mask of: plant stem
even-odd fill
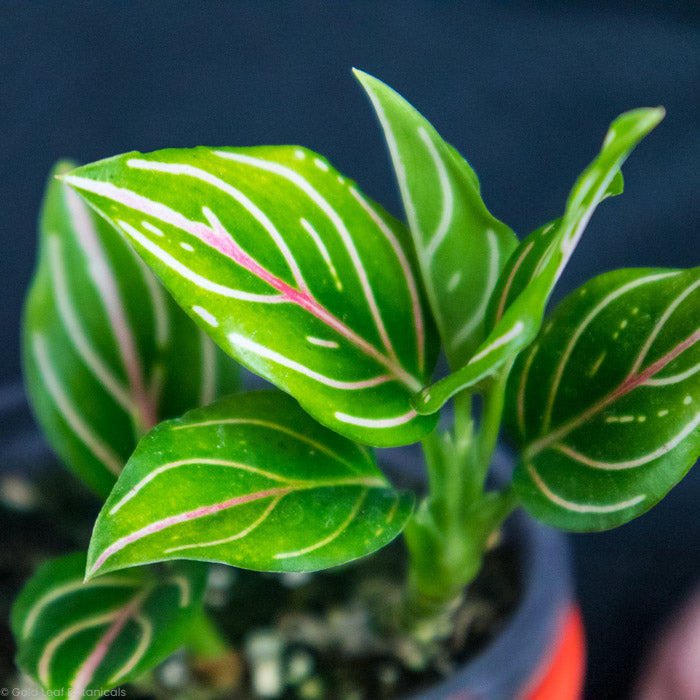
[[[506,382],[512,363],[507,363],[483,391],[482,417],[475,435],[471,413],[472,399],[471,393],[463,392],[455,397],[455,414],[453,430],[442,435],[436,431],[422,441],[429,478],[429,494],[419,506],[404,532],[410,559],[407,587],[404,604],[404,623],[410,628],[415,639],[424,642],[449,634],[451,616],[461,599],[463,590],[478,574],[491,535],[517,505],[517,500],[510,486],[501,491],[485,492],[485,480],[498,439],[504,404]]]
[[[471,482],[472,486],[472,497],[483,493],[486,478],[498,440],[502,419],[507,381],[513,362],[506,364],[494,379],[492,385],[482,394],[482,413],[476,442],[475,457],[473,466],[474,472]]]

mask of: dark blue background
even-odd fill
[[[391,2],[34,2],[5,0],[0,8],[0,195],[2,226],[0,319],[3,335],[0,387],[17,381],[20,370],[18,344],[19,314],[34,260],[36,217],[46,175],[55,159],[69,157],[85,162],[132,149],[146,151],[168,146],[300,143],[321,152],[396,214],[401,210],[384,145],[369,103],[349,72],[354,65],[382,78],[409,99],[467,157],[480,175],[484,197],[492,211],[522,234],[561,213],[569,186],[595,153],[612,118],[631,107],[664,104],[669,115],[625,165],[626,193],[601,205],[562,280],[560,294],[595,274],[618,266],[688,266],[700,263],[698,87],[700,80],[700,25],[690,3],[528,3],[395,1]],[[660,619],[700,577],[700,531],[696,521],[700,474],[690,475],[657,510],[616,532],[574,538],[580,592],[590,636],[589,697],[621,698]]]

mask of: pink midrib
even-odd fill
[[[101,637],[98,643],[81,667],[75,678],[72,694],[76,697],[81,697],[113,643],[129,619],[136,614],[145,596],[140,594],[121,610],[112,622],[106,633]]]
[[[204,223],[190,221],[181,214],[160,203],[154,203],[135,193],[103,182],[96,189],[94,181],[92,187],[79,183],[78,187],[119,202],[127,207],[158,218],[164,222],[182,229],[229,258],[275,289],[281,292],[283,298],[299,306],[344,337],[370,357],[388,369],[395,378],[414,392],[422,389],[422,383],[396,362],[384,355],[371,344],[352,330],[315,300],[308,291],[300,291],[281,280],[247,254],[223,228],[219,229],[215,219],[211,227]]]
[[[278,487],[240,496],[234,497],[223,502],[200,507],[186,512],[164,518],[148,525],[116,541],[103,552],[91,568],[89,573],[92,574],[100,568],[108,558],[128,545],[142,538],[177,524],[220,512],[246,503],[273,496],[283,496],[292,491],[295,487]]]
[[[632,373],[614,390],[579,416],[563,425],[558,429],[535,441],[524,451],[525,456],[530,459],[553,442],[559,439],[570,432],[615,401],[640,386],[675,359],[686,350],[700,340],[700,328],[693,333],[644,370],[638,374]]]
[[[88,572],[88,576],[94,574],[104,563],[108,558],[128,545],[138,540],[174,525],[221,512],[240,505],[269,497],[282,497],[293,491],[321,486],[350,486],[381,487],[385,486],[384,481],[378,477],[360,477],[328,482],[299,482],[288,486],[272,488],[244,495],[233,497],[222,502],[200,507],[192,510],[167,517],[143,527],[136,531],[119,539],[107,548],[98,558]]]
[[[229,258],[278,291],[288,300],[302,308],[336,331],[371,357],[391,371],[394,376],[413,390],[421,388],[420,383],[406,371],[381,353],[372,345],[339,320],[307,292],[299,291],[273,274],[249,255],[229,236],[211,229],[203,224],[198,224],[195,235],[208,245]]]
[[[94,225],[82,200],[71,189],[66,189],[66,202],[75,223],[76,234],[92,264],[99,266],[100,277],[92,279],[105,305],[107,315],[113,330],[123,362],[132,394],[138,411],[141,424],[139,428],[146,432],[158,422],[154,403],[145,388],[143,380],[143,371],[133,335],[128,324],[116,284],[110,273],[103,270],[106,264]]]

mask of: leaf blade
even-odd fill
[[[531,352],[520,361],[509,388],[509,424],[523,446],[523,456],[513,480],[529,512],[555,526],[576,530],[605,529],[619,525],[647,510],[684,476],[700,454],[700,415],[696,406],[700,393],[700,332],[694,311],[700,301],[700,269],[685,271],[623,270],[599,276],[568,297],[555,311],[546,333],[541,333]],[[549,364],[548,377],[543,365]]]
[[[27,388],[34,410],[52,444],[67,465],[103,497],[107,495],[136,441],[136,436],[160,418],[181,412],[201,400],[212,399],[217,392],[237,386],[236,368],[207,341],[197,338],[189,321],[128,246],[106,223],[92,214],[77,194],[52,177],[48,184],[40,220],[40,250],[38,266],[25,305],[23,329],[23,359]],[[59,176],[74,168],[74,164],[62,161],[53,172]],[[184,369],[181,361],[184,356],[196,361],[199,367]]]
[[[444,141],[428,121],[400,95],[381,81],[359,70],[353,72],[367,93],[381,124],[389,149],[429,299],[451,366],[458,367],[464,364],[485,337],[484,315],[501,268],[518,241],[510,229],[491,215],[481,199],[478,178],[470,166],[455,149]]]
[[[307,571],[336,565],[373,552],[398,535],[412,512],[413,494],[394,491],[378,469],[369,451],[318,425],[289,397],[280,391],[266,391],[230,397],[157,427],[139,445],[98,518],[88,556],[88,576],[135,564],[185,557],[268,571]],[[170,496],[163,500],[162,475],[167,475]]]
[[[18,649],[17,664],[48,692],[70,687],[76,695],[104,693],[153,667],[182,644],[192,623],[201,612],[207,567],[180,562],[157,582],[152,572],[142,569],[114,573],[87,583],[83,582],[86,560],[85,553],[76,553],[51,560],[40,567],[15,601],[12,611],[12,627]]]
[[[197,148],[120,156],[80,169],[65,179],[127,234],[186,311],[223,349],[251,369],[295,396],[315,418],[354,439],[377,445],[404,444],[418,439],[433,426],[409,408],[410,391],[420,386],[435,361],[435,351],[405,245],[403,228],[316,154],[297,147],[260,147],[244,149]],[[164,236],[152,235],[157,224]]]

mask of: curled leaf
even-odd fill
[[[541,325],[547,301],[593,213],[601,201],[622,191],[622,178],[620,168],[636,144],[660,122],[664,115],[663,108],[642,108],[622,114],[611,124],[599,154],[576,181],[569,196],[563,217],[537,230],[525,239],[512,254],[501,275],[487,314],[490,333],[464,367],[416,395],[412,402],[419,414],[436,412],[452,396],[497,372],[533,341]]]

